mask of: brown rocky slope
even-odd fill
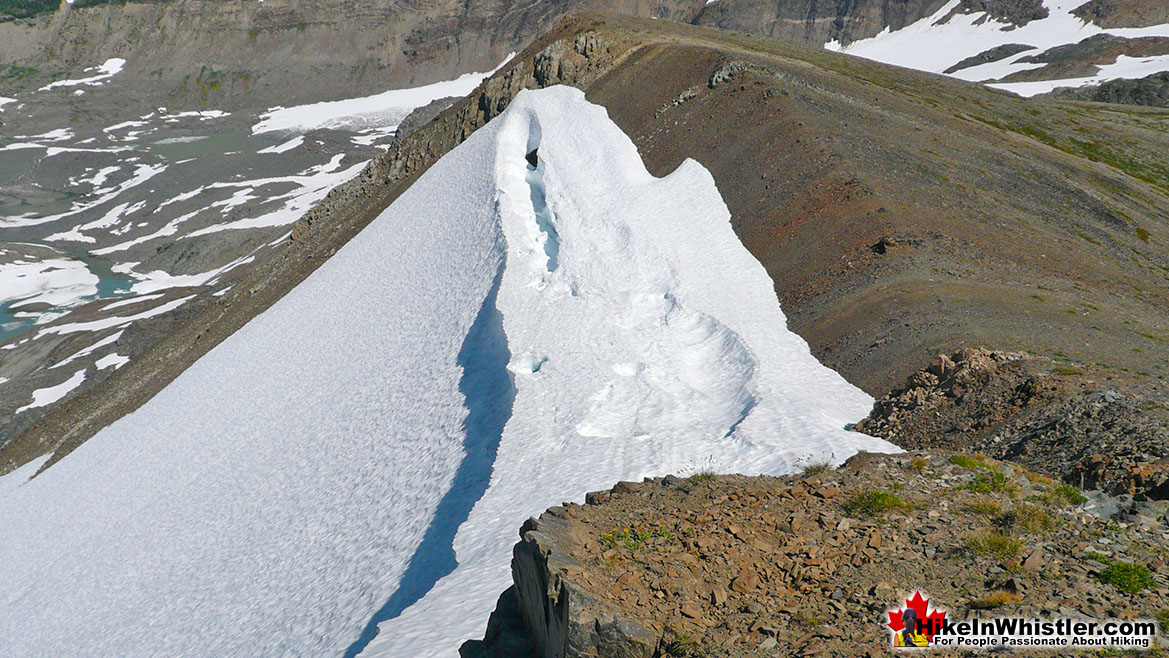
[[[887,656],[891,641],[886,613],[919,591],[954,620],[993,615],[1169,620],[1169,571],[1166,567],[1166,504],[1124,505],[1100,497],[1088,502],[1077,490],[1013,465],[978,457],[931,452],[899,455],[858,455],[836,471],[814,466],[802,474],[778,478],[699,474],[619,484],[610,491],[589,494],[586,505],[564,504],[523,525],[512,563],[515,586],[504,594],[482,641],[469,641],[461,650],[464,657],[564,656],[568,657]],[[982,655],[943,651],[938,655]]]

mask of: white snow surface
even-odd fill
[[[29,409],[45,406],[55,402],[61,399],[84,382],[86,371],[83,369],[73,374],[70,378],[59,384],[45,388],[34,390],[33,395],[33,400],[28,404],[17,409],[14,413],[18,414]]]
[[[1169,24],[1138,28],[1104,28],[1082,20],[1070,13],[1087,0],[1044,0],[1043,4],[1049,11],[1048,17],[1018,27],[992,19],[984,12],[949,15],[960,4],[960,0],[951,0],[934,14],[896,31],[887,28],[877,36],[854,42],[843,48],[839,42],[829,42],[825,48],[890,64],[938,73],[967,58],[1001,45],[1022,44],[1034,47],[999,61],[959,70],[951,75],[965,80],[990,82],[1019,71],[1039,68],[1043,65],[1018,61],[1061,45],[1074,44],[1095,35],[1104,34],[1127,38],[1152,37],[1169,37]],[[1047,92],[1059,87],[1077,87],[1117,79],[1134,79],[1169,70],[1169,57],[1132,58],[1121,55],[1116,63],[1103,65],[1097,74],[1091,77],[1037,82],[1001,83],[992,86],[1026,96]]]
[[[713,459],[720,471],[785,473],[815,461],[840,462],[858,450],[896,451],[890,443],[842,429],[867,413],[873,400],[812,357],[805,342],[789,331],[766,272],[739,243],[710,173],[692,160],[661,180],[647,173],[631,141],[576,89],[558,87],[520,94],[509,109],[435,164],[383,214],[289,294],[216,347],[136,412],[114,423],[33,481],[0,486],[0,654],[7,656],[303,656],[342,655],[371,623],[392,612],[362,656],[452,657],[463,640],[481,636],[496,599],[509,582],[510,549],[521,521],[547,507],[623,480],[673,472]],[[540,166],[530,169],[523,156],[538,145]]]
[[[85,78],[60,80],[41,87],[38,91],[45,91],[60,87],[71,87],[85,85],[97,85],[101,84],[121,71],[126,64],[126,60],[121,58],[110,58],[99,66],[86,69],[85,73],[94,73],[90,76]]]
[[[38,261],[18,260],[0,265],[0,303],[21,300],[22,304],[48,304],[54,306],[70,306],[78,304],[85,298],[97,293],[99,280],[82,261],[61,257]]]
[[[253,134],[277,131],[299,133],[325,128],[357,130],[376,127],[395,128],[411,111],[441,98],[468,95],[485,79],[501,68],[516,53],[510,53],[496,70],[463,74],[455,79],[412,88],[392,90],[366,97],[322,102],[286,108],[272,108],[252,129]]]

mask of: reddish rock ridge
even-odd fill
[[[836,655],[887,656],[891,639],[886,612],[920,589],[933,605],[957,619],[989,614],[1169,619],[1169,572],[1164,563],[1165,503],[1133,504],[1130,499],[1084,498],[1078,491],[1012,465],[980,457],[928,452],[888,456],[858,455],[837,471],[813,468],[802,474],[778,478],[702,474],[619,484],[610,491],[589,494],[586,505],[564,504],[525,524],[512,561],[514,583],[489,623],[486,639],[464,644],[463,657],[708,657]],[[1137,575],[1132,582],[1115,576],[1125,570]]]

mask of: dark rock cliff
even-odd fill
[[[875,0],[851,2],[829,2],[822,0],[791,0],[776,2],[757,0],[721,0],[705,7],[695,20],[697,24],[768,36],[817,46],[830,41],[850,42],[874,36],[887,27],[896,30],[933,14],[946,4],[946,0]]]

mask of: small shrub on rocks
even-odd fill
[[[862,517],[876,517],[893,510],[905,508],[905,503],[895,493],[876,491],[867,491],[850,496],[844,506],[845,513],[851,516]]]
[[[1103,582],[1112,585],[1118,589],[1127,593],[1134,594],[1156,585],[1148,568],[1144,566],[1118,561],[1114,561],[1097,576]]]
[[[969,490],[978,493],[1003,493],[1012,495],[1018,491],[1018,486],[999,470],[986,469],[977,475],[974,480],[964,486]]]
[[[663,649],[664,655],[673,658],[701,658],[706,656],[706,651],[703,649],[698,641],[688,636],[682,635],[669,642]]]
[[[969,607],[972,609],[991,609],[1000,607],[1004,605],[1018,602],[1022,599],[1018,594],[1001,590],[970,602]]]
[[[630,527],[615,529],[601,536],[599,541],[608,549],[623,547],[630,550],[634,550],[642,547],[650,538],[659,537],[670,539],[673,535],[668,529],[661,525],[651,528],[636,528]]]
[[[1029,534],[1035,534],[1051,530],[1056,526],[1055,520],[1043,509],[1035,505],[1021,504],[1012,509],[999,515],[995,520],[996,525],[1006,530],[1012,530]]]
[[[703,470],[692,475],[687,478],[690,483],[695,484],[712,481],[716,479],[717,475],[711,470]]]
[[[1016,538],[995,530],[983,530],[968,537],[967,546],[977,554],[985,556],[991,556],[1004,559],[1018,556],[1023,551],[1024,545],[1022,541]]]
[[[1060,484],[1047,493],[1044,498],[1050,504],[1079,505],[1084,503],[1088,500],[1081,491],[1072,485],[1066,484]]]
[[[830,464],[826,463],[820,463],[810,464],[802,470],[803,475],[811,475],[823,473],[830,470]]]
[[[969,469],[986,468],[985,464],[981,460],[965,455],[954,455],[950,457],[950,463]]]

